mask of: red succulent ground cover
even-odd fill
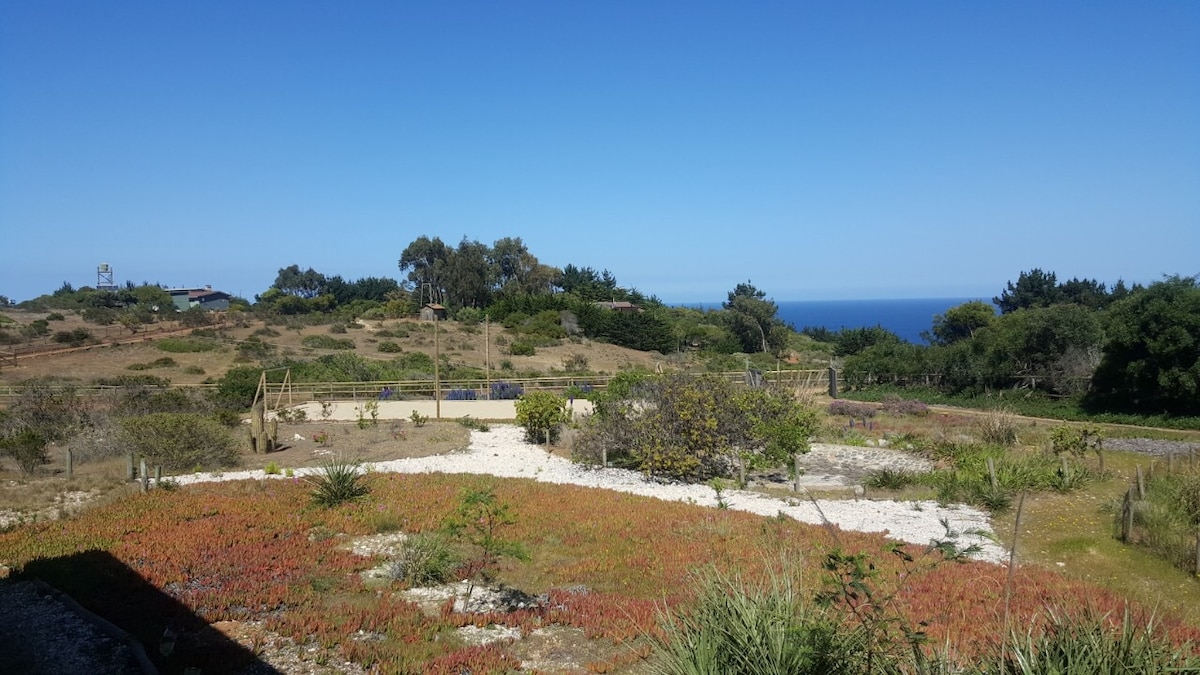
[[[984,563],[925,565],[915,547],[916,569],[904,567],[883,537],[806,525],[784,518],[769,518],[580,487],[456,475],[371,475],[369,497],[329,511],[312,506],[303,482],[279,480],[210,484],[130,496],[75,517],[0,533],[0,563],[40,577],[151,645],[171,621],[184,631],[222,620],[262,620],[270,630],[337,651],[350,660],[388,672],[504,672],[517,664],[505,645],[467,646],[449,635],[459,625],[496,623],[531,629],[554,624],[580,627],[587,636],[628,646],[613,662],[588,664],[601,673],[647,652],[643,636],[655,631],[660,610],[689,602],[697,589],[693,573],[709,565],[752,579],[783,568],[800,575],[803,586],[815,593],[827,582],[820,565],[829,551],[866,552],[877,566],[873,582],[913,625],[926,621],[929,643],[970,660],[1003,635],[1007,569]],[[433,617],[391,591],[365,586],[358,572],[377,564],[339,548],[341,535],[371,534],[390,522],[410,533],[433,531],[455,510],[462,488],[486,479],[517,517],[504,536],[527,545],[533,560],[505,566],[500,580],[531,594],[548,594],[550,602],[531,610],[480,616],[455,613],[449,605]],[[1048,609],[1067,614],[1087,609],[1119,618],[1128,606],[1126,600],[1100,588],[1035,568],[1020,568],[1011,589],[1009,625],[1021,630],[1037,625]],[[1160,615],[1159,624],[1175,642],[1200,638],[1197,629]],[[198,665],[229,655],[192,654]],[[179,618],[180,605],[191,618]]]

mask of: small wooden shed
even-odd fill
[[[421,310],[420,315],[420,319],[424,321],[443,321],[447,319],[447,311],[445,307],[436,303],[427,303]]]

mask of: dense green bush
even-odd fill
[[[515,356],[531,356],[535,354],[536,350],[533,344],[527,341],[521,340],[519,341],[515,341],[509,346],[508,353]]]
[[[700,482],[716,477],[730,477],[741,464],[749,468],[791,466],[794,453],[807,451],[809,438],[819,424],[816,409],[798,403],[789,392],[742,387],[719,377],[686,375],[650,376],[633,372],[614,381],[596,403],[596,412],[576,441],[574,451],[579,460],[598,464],[603,457],[616,466],[635,469],[654,475]]]
[[[119,314],[116,310],[106,307],[88,307],[82,310],[81,315],[82,319],[87,322],[99,325],[111,325],[117,321]]]
[[[90,330],[83,328],[76,328],[74,329],[55,332],[51,338],[54,342],[64,344],[75,347],[81,346],[95,339]]]
[[[7,456],[14,459],[24,474],[32,474],[40,466],[49,462],[46,438],[32,429],[27,428],[7,435],[0,435],[0,456]]]
[[[216,342],[201,338],[196,338],[192,337],[186,338],[167,337],[157,341],[155,345],[158,350],[173,353],[196,353],[214,351],[220,349],[220,344]]]
[[[170,357],[162,357],[151,362],[143,363],[135,363],[127,366],[127,369],[137,371],[158,368],[174,367],[178,365],[176,361]]]
[[[522,395],[515,404],[517,424],[525,429],[527,440],[534,443],[553,442],[557,440],[563,424],[569,420],[565,400],[556,394],[545,391],[534,391]]]
[[[269,358],[277,351],[277,347],[273,344],[264,342],[256,335],[252,335],[238,345],[237,350],[239,355],[247,359],[261,360]]]
[[[351,338],[338,339],[325,335],[307,335],[302,340],[303,346],[316,349],[343,350],[351,350],[356,348],[355,341]]]
[[[385,341],[378,344],[377,350],[382,353],[399,353],[403,352],[402,347],[397,343],[389,341]]]
[[[126,388],[124,387],[166,387],[170,385],[170,379],[158,376],[146,374],[140,374],[138,375],[121,375],[114,377],[105,377],[97,378],[93,381],[97,386]]]
[[[160,465],[172,471],[190,470],[198,467],[211,469],[234,466],[239,462],[234,438],[230,431],[209,417],[192,413],[163,412],[124,418],[119,422],[118,431],[119,439],[125,448],[151,465]]]

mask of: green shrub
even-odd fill
[[[180,338],[168,337],[157,341],[155,344],[156,348],[162,351],[173,353],[196,353],[214,351],[220,348],[219,343],[199,338]]]
[[[205,374],[205,370],[201,366],[190,365],[183,368],[182,373],[189,375],[201,375]]]
[[[317,349],[342,350],[351,350],[356,348],[355,341],[351,338],[338,339],[325,335],[307,335],[302,340],[302,345],[306,347]]]
[[[50,339],[54,342],[71,346],[81,346],[95,339],[90,330],[82,328],[76,328],[68,331],[56,331]]]
[[[264,342],[257,336],[251,335],[244,341],[239,344],[237,348],[239,355],[249,359],[262,360],[269,357],[277,351],[277,347],[272,344]]]
[[[250,336],[263,337],[278,337],[282,334],[269,327],[265,326],[254,331]]]
[[[322,465],[318,473],[306,476],[306,480],[311,486],[311,498],[314,504],[328,508],[356,500],[368,494],[371,490],[363,481],[365,475],[361,472],[358,464],[334,459]]]
[[[399,353],[403,352],[402,347],[397,343],[389,341],[385,341],[378,344],[377,350],[382,353]]]
[[[553,442],[557,441],[562,425],[569,420],[565,400],[554,393],[543,391],[535,391],[524,394],[516,403],[516,423],[525,429],[527,440],[534,443]]]
[[[453,318],[462,325],[467,326],[474,326],[484,321],[486,316],[484,310],[472,307],[465,307],[456,311]]]
[[[117,321],[118,313],[116,310],[106,307],[89,307],[82,310],[81,316],[84,321],[90,323],[94,323],[98,325],[110,325]]]
[[[114,387],[166,387],[170,385],[170,379],[152,375],[123,375],[107,378],[97,378],[93,381],[97,386]]]
[[[535,354],[536,350],[533,344],[527,341],[521,340],[519,341],[515,341],[510,345],[508,350],[510,355],[519,356],[531,356]]]
[[[147,460],[148,464],[161,466],[174,471],[189,470],[197,466],[206,468],[229,467],[237,464],[238,458],[234,438],[229,430],[209,417],[191,413],[177,413],[165,412],[121,419],[118,428],[118,437],[127,450]]]
[[[0,439],[0,455],[12,457],[17,463],[24,474],[31,474],[40,466],[49,462],[46,439],[40,434],[30,429],[25,429],[19,432]]]
[[[178,365],[176,361],[170,357],[163,357],[148,363],[137,363],[127,366],[127,369],[136,371],[167,367],[174,367]]]
[[[459,563],[459,558],[444,535],[436,533],[425,533],[411,536],[404,540],[396,559],[391,562],[388,568],[388,576],[394,580],[406,582],[413,587],[442,584],[452,579],[452,575]]]
[[[62,314],[57,312],[53,312],[48,314],[46,318],[47,321],[61,321],[65,320],[65,316]]]
[[[281,468],[276,462],[272,461],[267,463],[264,468],[264,473],[267,475],[277,475],[281,474]]]
[[[334,334],[343,334],[347,333],[347,328],[345,324],[339,322],[330,325],[329,329],[329,333]]]
[[[490,431],[490,426],[483,422],[475,419],[469,416],[463,416],[457,420],[460,425],[468,429],[482,432],[486,432]]]

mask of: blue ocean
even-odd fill
[[[930,330],[934,316],[943,313],[948,309],[979,298],[940,298],[932,299],[845,300],[833,301],[777,301],[779,318],[792,325],[795,330],[801,330],[807,327],[824,327],[832,331],[848,328],[872,327],[878,325],[893,332],[906,341],[918,344],[925,343],[920,334]],[[989,304],[991,299],[982,299]]]

